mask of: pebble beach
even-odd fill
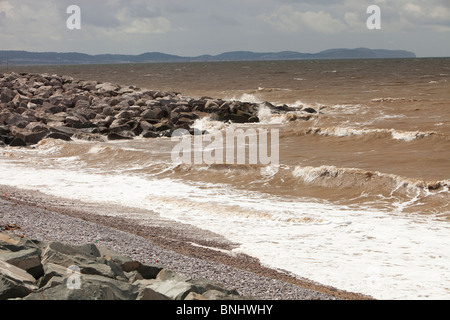
[[[206,278],[221,283],[225,286],[237,290],[241,295],[261,300],[363,300],[372,298],[363,295],[343,291],[293,276],[281,270],[274,270],[261,265],[258,260],[242,254],[234,254],[230,251],[236,245],[219,236],[203,230],[163,219],[153,213],[152,224],[147,221],[145,225],[131,219],[114,217],[111,213],[120,211],[124,216],[135,209],[77,202],[70,200],[51,197],[36,191],[23,190],[1,185],[0,210],[0,226],[8,232],[43,241],[58,241],[71,244],[80,244],[92,243],[107,247],[143,263],[159,264],[179,274],[195,278]],[[110,216],[104,213],[109,212]]]

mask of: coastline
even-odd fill
[[[158,263],[176,272],[195,278],[208,278],[222,283],[226,286],[235,289],[243,296],[250,296],[260,300],[372,300],[373,298],[366,295],[341,290],[296,276],[282,270],[277,270],[260,264],[259,260],[243,254],[235,254],[231,250],[239,245],[219,235],[171,220],[162,218],[157,213],[134,208],[122,207],[112,204],[88,203],[46,195],[38,191],[21,189],[0,184],[0,225],[10,224],[18,226],[12,233],[42,240],[53,240],[76,244],[97,243],[144,263]],[[145,222],[135,218],[145,214]]]

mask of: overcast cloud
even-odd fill
[[[187,56],[219,53],[238,50],[263,51],[285,51],[316,52],[331,48],[353,48],[360,47],[410,50],[421,56],[450,56],[450,0],[334,0],[328,1],[314,0],[297,1],[291,0],[129,0],[94,1],[82,0],[0,0],[0,50],[52,51],[65,52],[74,51],[92,54],[110,53],[137,54],[154,51]],[[368,5],[377,4],[381,10],[381,30],[369,30],[366,25]],[[70,15],[65,12],[69,5],[78,5],[81,9],[81,30],[69,30],[65,24]]]

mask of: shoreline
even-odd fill
[[[119,206],[114,204],[86,203],[75,200],[56,197],[32,190],[26,190],[0,184],[0,225],[11,224],[20,227],[6,232],[44,240],[54,240],[79,244],[94,243],[104,246],[144,263],[159,263],[175,272],[195,278],[206,278],[218,281],[231,288],[236,289],[242,296],[250,296],[260,300],[373,300],[370,296],[338,289],[296,276],[287,272],[261,265],[258,259],[242,254],[237,254],[232,252],[238,245],[217,234],[161,217],[153,211]]]

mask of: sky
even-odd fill
[[[297,51],[307,53],[314,53],[333,48],[353,48],[364,47],[374,49],[406,50],[415,52],[418,57],[450,57],[450,0],[228,0],[113,0],[109,1],[75,0],[0,0],[0,50],[22,50],[38,52],[52,51],[59,52],[80,52],[90,54],[140,54],[146,52],[160,52],[185,56],[194,56],[244,50],[261,52]],[[66,10],[71,4],[80,7],[79,18]],[[370,5],[377,5],[380,10],[380,16],[373,16],[374,11],[366,12]],[[373,22],[379,20],[381,29],[368,28],[367,19]],[[67,25],[68,20],[72,23],[80,21],[80,29],[70,29]]]

